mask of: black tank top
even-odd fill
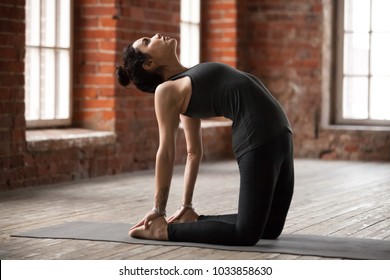
[[[195,118],[202,118],[223,116],[233,121],[232,130],[234,155],[238,158],[243,154],[261,145],[277,136],[285,131],[291,131],[290,124],[281,106],[270,93],[267,89],[257,78],[250,74],[238,70],[222,63],[209,62],[199,64],[185,71],[170,78],[170,80],[175,80],[186,76],[190,77],[192,85],[192,92],[189,104],[187,110],[184,115]]]

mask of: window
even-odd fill
[[[71,32],[71,0],[26,0],[26,46],[25,69],[25,87],[26,119],[28,127],[36,127],[66,125],[70,124],[71,112]]]
[[[200,59],[200,11],[201,5],[200,0],[181,0],[181,11],[180,38],[180,59],[182,64],[187,67],[191,67],[199,63]]]
[[[338,46],[337,73],[337,109],[336,118],[338,123],[347,124],[366,124],[371,125],[385,124],[390,125],[390,69],[389,65],[390,59],[390,22],[388,13],[390,10],[390,1],[386,0],[345,0],[341,1],[337,1],[338,5],[337,9],[339,13],[338,29],[339,35],[337,39]]]

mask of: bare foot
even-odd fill
[[[193,222],[197,221],[197,220],[199,216],[192,208],[186,208],[186,210],[183,215],[182,215],[180,219],[174,221],[171,223],[182,223]]]
[[[129,236],[136,238],[146,239],[157,240],[168,240],[167,226],[167,222],[163,216],[161,216],[151,221],[147,229],[142,225],[142,226],[135,228],[129,231]]]

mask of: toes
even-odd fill
[[[135,228],[129,231],[128,234],[131,237],[137,238],[141,238],[142,236],[142,232],[145,230],[141,227],[136,227],[138,228]]]

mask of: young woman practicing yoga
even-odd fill
[[[143,92],[154,93],[155,107],[159,130],[159,146],[156,158],[156,178],[154,206],[128,233],[133,237],[150,239],[232,245],[254,245],[261,239],[276,239],[282,231],[293,194],[294,182],[293,152],[292,135],[289,122],[282,108],[262,83],[254,76],[220,63],[202,63],[188,69],[181,65],[176,53],[177,40],[157,34],[150,38],[145,37],[139,39],[124,49],[122,65],[118,66],[117,77],[120,84],[126,87],[132,82]],[[234,153],[238,163],[240,175],[240,188],[237,214],[210,216],[199,216],[192,207],[192,197],[202,155],[201,118],[223,116],[233,121],[232,132]],[[175,156],[175,140],[180,120],[184,128],[188,154],[186,163],[182,205],[176,213],[167,220],[165,218],[167,201],[173,172]],[[222,195],[214,199],[224,199]]]

